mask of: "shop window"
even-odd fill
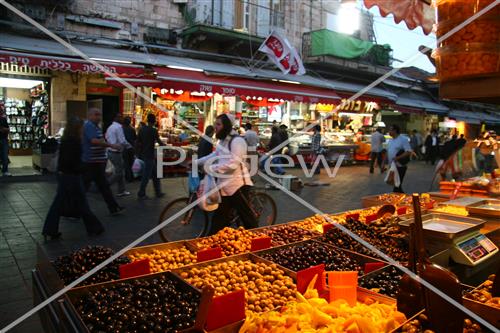
[[[129,89],[124,89],[123,92],[123,115],[132,117],[135,109],[135,92]]]

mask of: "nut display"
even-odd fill
[[[393,259],[402,262],[408,262],[408,249],[406,243],[385,235],[377,233],[375,229],[361,222],[352,219],[344,224],[345,227],[372,245],[376,247],[381,251]],[[373,256],[377,256],[357,241],[337,228],[332,228],[323,236],[318,239],[321,241],[342,248],[363,254]]]
[[[466,208],[465,207],[457,206],[446,205],[442,205],[433,209],[433,210],[438,212],[451,214],[463,216],[468,216],[469,214]]]
[[[435,330],[429,329],[430,323],[429,325],[429,320],[426,314],[422,313],[415,318],[404,324],[401,329],[396,332],[409,333],[435,333]],[[482,328],[478,324],[474,323],[469,319],[465,319],[463,327],[463,333],[482,333]]]
[[[114,252],[112,249],[100,246],[88,246],[75,251],[66,256],[59,256],[53,263],[58,274],[65,284],[69,284],[86,273],[93,268],[111,256]],[[119,279],[119,266],[130,262],[129,258],[122,256],[115,260],[81,283],[80,286],[110,281]]]
[[[323,225],[326,221],[325,218],[320,215],[315,215],[305,219],[302,221],[292,224],[302,228],[309,230],[316,231],[322,233],[323,231]]]
[[[393,266],[385,268],[381,271],[361,277],[358,282],[361,287],[386,295],[395,299],[398,293],[399,285],[402,276],[402,272]]]
[[[488,278],[481,286],[466,294],[465,297],[473,300],[493,307],[500,308],[500,297],[493,297],[492,294],[493,283],[495,279],[495,274],[491,274]]]
[[[289,301],[295,299],[296,286],[291,278],[275,264],[270,264],[255,262],[248,260],[242,260],[234,261],[230,261],[218,263],[201,267],[194,267],[181,272],[181,276],[187,281],[197,288],[201,288],[206,285],[215,288],[215,295],[223,295],[236,290],[244,290],[247,304],[247,310],[258,312],[269,311],[275,308],[283,305]]]
[[[155,249],[150,253],[131,253],[127,256],[133,261],[145,259],[149,259],[150,269],[152,273],[155,273],[170,270],[191,264],[196,263],[198,257],[183,245],[182,247],[162,250]]]
[[[349,211],[341,214],[338,214],[330,215],[330,218],[334,221],[338,223],[346,223],[347,216],[350,215],[355,214],[359,214],[359,221],[364,222],[366,221],[366,217],[377,213],[378,211],[382,206],[373,206],[364,209],[354,210]]]
[[[262,233],[271,237],[272,239],[272,243],[274,246],[278,246],[296,242],[310,239],[321,235],[320,233],[315,231],[309,230],[293,225],[281,225],[275,227],[259,230]]]
[[[214,235],[200,239],[196,244],[197,247],[201,249],[217,247],[221,247],[224,256],[228,256],[248,252],[251,250],[251,240],[259,236],[259,235],[242,227],[235,229],[229,227],[225,227]]]
[[[320,264],[325,264],[325,271],[359,271],[362,275],[362,268],[360,264],[347,255],[331,247],[315,242],[309,242],[311,243],[302,244],[273,250],[262,254],[262,257],[271,261],[275,262],[280,265],[294,271],[299,271]]]
[[[76,308],[90,332],[175,332],[193,326],[200,299],[198,292],[182,290],[180,281],[165,276],[161,276],[152,280],[137,280],[115,284],[90,293],[78,299],[75,304]]]
[[[391,193],[381,194],[381,195],[377,196],[377,200],[384,202],[386,204],[391,204],[397,206],[407,206],[411,208],[413,204],[412,196],[404,194]],[[425,207],[429,204],[433,202],[433,201],[428,193],[422,193],[420,196],[420,200],[421,206]]]

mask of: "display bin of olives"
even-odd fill
[[[425,309],[414,316],[410,318],[404,323],[399,327],[390,333],[441,333],[434,330],[433,329],[429,321],[427,314]],[[463,333],[490,333],[491,331],[484,328],[480,325],[476,323],[469,319],[464,319]],[[450,320],[449,318],[443,319],[444,320]]]
[[[480,285],[464,295],[463,300],[463,305],[498,328],[500,328],[500,297],[494,297],[491,293],[495,275],[490,275],[487,280]]]
[[[73,323],[79,332],[175,332],[187,329],[194,325],[201,297],[201,291],[189,284],[172,271],[110,282],[75,288],[69,291],[66,296],[68,300],[68,316],[73,318]]]
[[[151,273],[156,273],[173,269],[196,263],[197,259],[197,250],[190,242],[184,241],[176,241],[178,242],[161,243],[138,247],[133,248],[127,251],[125,254],[132,262],[137,260],[148,259],[150,264]]]
[[[257,312],[263,312],[272,310],[296,298],[295,273],[273,262],[257,256],[252,253],[246,253],[244,254],[221,258],[199,263],[174,270],[179,276],[199,290],[205,286],[211,286],[215,291],[215,296],[219,296],[242,289],[245,290],[246,306],[246,310]]]
[[[396,267],[391,265],[389,265],[384,267],[377,270],[371,272],[359,278],[358,283],[359,286],[368,290],[388,296],[392,298],[396,298],[397,297],[400,281],[404,273]]]
[[[321,233],[317,231],[305,229],[293,224],[288,223],[275,226],[266,227],[255,229],[252,231],[268,236],[272,238],[272,246],[274,247],[303,241],[307,240],[321,236]]]
[[[256,252],[255,255],[278,264],[296,273],[298,271],[321,264],[325,264],[325,271],[358,271],[360,276],[364,274],[364,267],[366,263],[384,263],[374,258],[342,249],[313,240],[308,240]]]

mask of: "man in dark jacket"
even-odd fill
[[[135,144],[137,136],[135,129],[131,125],[131,117],[125,117],[122,124],[124,135],[127,141],[131,146],[130,148],[124,149],[123,153],[123,157],[125,164],[125,179],[130,182],[134,179],[132,170],[132,166],[134,162],[135,156]]]
[[[434,165],[439,153],[439,138],[436,130],[432,130],[430,135],[427,136],[425,141],[426,153],[426,163],[431,162],[432,165]]]

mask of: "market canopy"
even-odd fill
[[[94,73],[103,73],[103,69],[81,58],[60,57],[60,56],[38,54],[34,53],[19,52],[0,49],[0,62],[23,66],[52,70],[75,72]],[[130,63],[106,61],[97,61],[107,71],[114,74],[124,74],[128,76],[144,76],[144,66]]]
[[[315,103],[338,104],[340,99],[338,95],[332,90],[303,85],[298,82],[293,82],[271,81],[256,80],[225,75],[208,75],[202,71],[185,70],[162,67],[153,67],[158,79],[162,81],[162,87],[167,88],[174,87],[178,89],[208,93],[219,93],[224,95],[247,96],[253,96],[302,102]]]

